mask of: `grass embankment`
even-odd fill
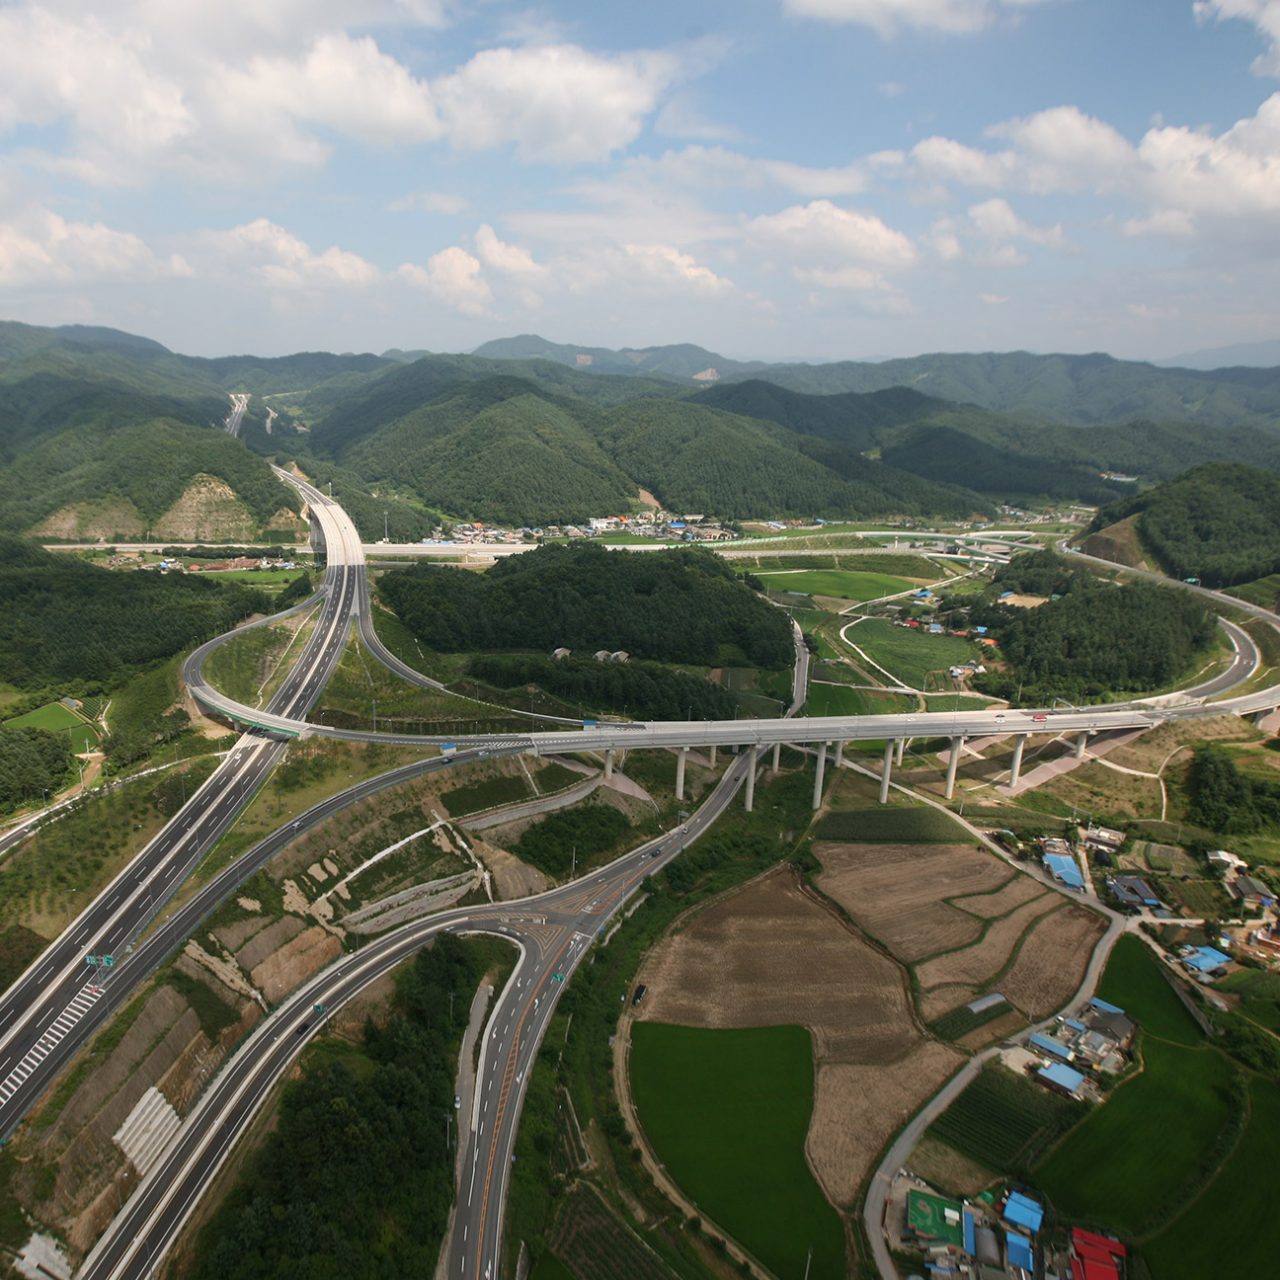
[[[207,879],[263,837],[322,801],[356,783],[435,753],[434,747],[412,748],[373,744],[354,744],[319,737],[291,743],[284,761],[266,781],[232,827],[206,856],[197,873],[199,879]]]
[[[611,1043],[623,1005],[617,996],[630,988],[643,956],[679,915],[696,903],[746,881],[796,851],[810,820],[811,776],[797,771],[757,785],[754,814],[731,807],[710,832],[653,879],[652,889],[607,945],[595,947],[573,978],[556,1011],[530,1082],[512,1174],[506,1245],[511,1263],[524,1240],[536,1263],[556,1252],[553,1243],[567,1184],[585,1176],[601,1183],[609,1200],[638,1207],[645,1223],[644,1239],[677,1275],[699,1280],[723,1274],[724,1264],[695,1226],[672,1217],[670,1203],[658,1192],[640,1165],[613,1092]],[[568,1098],[599,1162],[595,1173],[583,1173],[564,1101]],[[784,752],[784,764],[791,768],[799,758]]]
[[[844,1235],[840,1218],[822,1194],[804,1157],[805,1142],[813,1104],[813,1059],[810,1035],[803,1026],[713,1030],[640,1022],[632,1027],[631,1082],[640,1121],[660,1160],[688,1197],[778,1276],[803,1274],[809,1249],[813,1251],[808,1273],[815,1280],[846,1275]]]
[[[266,703],[287,674],[292,661],[301,655],[313,623],[309,620],[299,627],[293,621],[248,629],[215,649],[205,662],[205,675],[211,685],[245,705],[260,707]]]
[[[357,1045],[325,1037],[307,1049],[300,1078],[285,1085],[278,1128],[252,1157],[233,1191],[202,1231],[186,1274],[194,1280],[343,1276],[429,1275],[434,1269],[453,1195],[453,1152],[442,1117],[451,1114],[457,1054],[471,1005],[467,997],[505,946],[492,939],[460,940],[445,934],[399,975],[390,1016],[384,1025],[369,1023]]]
[[[157,833],[216,767],[216,759],[205,758],[89,795],[11,851],[0,865],[0,990],[9,985],[51,937],[56,937],[104,884]]]

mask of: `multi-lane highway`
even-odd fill
[[[245,735],[161,832],[108,885],[0,998],[0,1136],[9,1133],[105,1013],[105,1004],[129,985],[124,972],[136,940],[238,815],[279,760],[284,746],[268,737]],[[344,513],[334,516],[323,496],[314,491],[316,518],[325,541],[329,564],[320,618],[300,656],[268,706],[270,713],[291,719],[305,716],[342,653],[364,575],[358,539]],[[89,956],[111,958],[111,968],[90,967],[85,960]]]

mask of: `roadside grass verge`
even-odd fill
[[[844,1232],[838,1215],[824,1198],[805,1160],[804,1147],[813,1101],[813,1065],[810,1035],[804,1027],[710,1030],[641,1022],[632,1027],[631,1080],[640,1120],[661,1161],[692,1201],[779,1276],[802,1274],[810,1246],[813,1250],[811,1278],[845,1276]]]

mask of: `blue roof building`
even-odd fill
[[[1040,1033],[1034,1033],[1028,1038],[1031,1046],[1064,1061],[1071,1061],[1074,1055],[1072,1050],[1049,1037]]]
[[[963,1250],[970,1257],[974,1256],[976,1249],[976,1241],[975,1218],[973,1212],[966,1207],[962,1213]]]
[[[1019,1192],[1012,1192],[1008,1197],[1003,1214],[1004,1219],[1033,1233],[1039,1231],[1044,1215],[1043,1207],[1029,1197]]]
[[[1009,1263],[1033,1274],[1036,1266],[1030,1239],[1015,1232],[1007,1232],[1006,1237],[1006,1244]]]
[[[1046,868],[1055,879],[1072,889],[1083,890],[1085,886],[1084,878],[1075,860],[1071,855],[1061,854],[1046,854],[1042,860]]]
[[[1095,997],[1090,1000],[1091,1007],[1103,1013],[1116,1014],[1125,1014],[1123,1009],[1100,998]]]
[[[1183,963],[1194,972],[1201,974],[1211,974],[1230,963],[1230,957],[1222,952],[1210,947],[1202,946],[1183,957]]]
[[[1055,1063],[1038,1069],[1036,1075],[1041,1081],[1073,1096],[1077,1095],[1086,1078],[1081,1072],[1061,1063]]]

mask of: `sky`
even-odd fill
[[[692,341],[734,358],[874,359],[941,350],[1105,351],[1137,359],[1280,337],[1280,0],[645,0],[645,4],[448,0],[0,0],[0,317],[40,324],[95,323],[131,330],[192,354],[471,349],[490,338],[535,332],[558,342],[617,347]]]

